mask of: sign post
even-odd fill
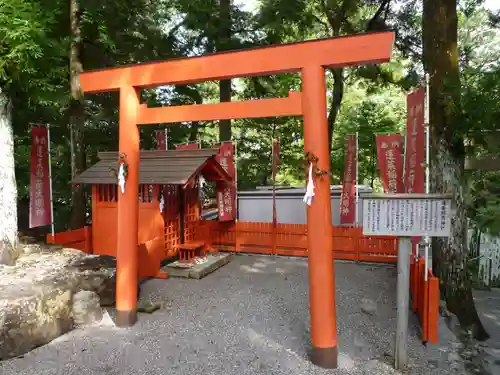
[[[411,247],[411,237],[417,236],[440,237],[449,237],[451,230],[451,196],[434,194],[373,194],[366,197],[363,201],[363,235],[384,235],[400,237],[398,252],[397,309],[397,318],[395,352],[395,368],[400,371],[408,365],[408,319],[410,286],[409,277]]]

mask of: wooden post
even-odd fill
[[[118,206],[117,274],[116,291],[116,324],[120,327],[128,327],[134,325],[137,320],[136,308],[137,304],[138,260],[138,210],[139,174],[139,150],[140,146],[139,131],[137,125],[137,119],[139,107],[139,91],[131,86],[125,86],[120,89],[119,142],[119,152],[125,154],[125,160],[128,165],[128,173],[126,180],[124,194],[119,189]]]
[[[336,324],[333,251],[332,250],[332,235],[329,155],[325,74],[324,68],[318,65],[311,65],[302,69],[303,86],[303,95],[302,99],[304,120],[304,133],[305,151],[313,153],[319,158],[317,165],[319,169],[328,172],[323,176],[313,176],[315,188],[315,195],[312,200],[312,204],[307,209],[308,252],[310,296],[311,338],[312,345],[311,360],[314,364],[324,368],[336,368],[338,358]]]
[[[410,257],[412,245],[411,238],[405,237],[401,237],[399,240],[398,259],[397,268],[398,272],[397,287],[397,323],[396,332],[395,355],[395,370],[402,370],[407,366],[408,360],[408,327],[409,305],[409,277]]]

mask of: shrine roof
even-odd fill
[[[140,151],[139,179],[139,184],[145,184],[186,185],[194,178],[199,175],[203,175],[209,181],[219,180],[230,181],[232,180],[216,159],[218,153],[218,149],[182,150],[156,151]],[[76,184],[114,184],[118,182],[114,170],[118,170],[118,152],[102,152],[98,154],[100,160],[94,165],[86,170],[75,178],[71,183]]]

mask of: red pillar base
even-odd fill
[[[120,310],[116,310],[116,314],[115,323],[117,327],[123,328],[132,327],[137,321],[137,314],[136,310],[130,310],[126,311]]]
[[[313,346],[309,354],[310,359],[313,364],[320,367],[327,369],[336,369],[338,366],[338,350],[337,346],[326,348],[317,348]]]

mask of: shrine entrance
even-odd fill
[[[127,166],[126,189],[118,195],[118,213],[116,321],[118,326],[130,326],[136,323],[138,259],[138,221],[139,157],[140,143],[138,125],[231,119],[290,116],[304,116],[304,147],[314,165],[313,177],[315,188],[315,195],[307,209],[309,285],[311,328],[311,361],[316,365],[327,368],[336,368],[338,356],[335,305],[334,268],[332,246],[331,206],[330,197],[330,179],[325,68],[337,68],[356,65],[382,63],[390,60],[395,36],[393,32],[379,32],[273,46],[187,58],[86,72],[81,75],[81,88],[86,94],[113,91],[120,91],[119,122],[119,152],[123,157],[118,161]],[[294,72],[300,72],[302,77],[302,92],[291,92],[287,98],[264,99],[241,102],[149,108],[140,102],[140,89],[164,85],[186,85],[212,80],[219,80]]]

